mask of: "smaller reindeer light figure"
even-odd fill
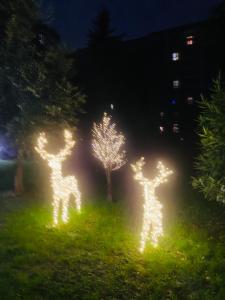
[[[68,220],[68,206],[71,194],[75,197],[77,210],[80,211],[81,203],[81,196],[78,187],[76,177],[72,176],[63,177],[62,172],[62,162],[71,154],[71,150],[75,144],[75,142],[72,138],[71,132],[67,130],[64,130],[65,147],[56,155],[50,154],[45,150],[45,147],[48,142],[45,133],[40,133],[37,141],[37,145],[35,149],[45,161],[46,159],[51,170],[51,184],[53,192],[53,219],[54,225],[58,225],[58,217],[60,206],[60,202],[62,205],[62,220],[65,224]]]
[[[149,234],[152,233],[150,238],[153,245],[157,247],[159,237],[163,235],[162,218],[162,205],[157,199],[155,193],[155,189],[162,183],[167,182],[167,177],[173,173],[160,162],[158,162],[157,168],[159,171],[159,173],[154,179],[150,180],[143,175],[142,169],[145,164],[144,157],[141,157],[136,163],[131,165],[131,167],[135,174],[134,179],[138,181],[142,185],[144,189],[144,211],[142,231],[141,233],[140,252],[144,251],[146,243],[149,238]]]

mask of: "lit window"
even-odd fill
[[[174,123],[173,126],[173,133],[179,133],[180,129],[179,131],[179,124],[178,123]]]
[[[179,88],[180,84],[180,81],[178,80],[174,80],[173,83],[173,87],[175,88]]]
[[[186,39],[186,44],[189,45],[189,46],[194,44],[194,36],[187,36]]]
[[[193,97],[188,97],[187,99],[187,103],[188,105],[192,105],[194,101]]]
[[[159,126],[160,135],[161,134],[163,134],[165,130],[163,126]]]
[[[114,110],[114,104],[110,104],[111,111],[112,110]]]
[[[179,53],[178,52],[174,52],[173,54],[172,52],[172,60],[174,61],[178,61],[180,57],[179,58]]]

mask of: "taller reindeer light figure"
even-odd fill
[[[143,223],[141,235],[140,252],[144,251],[147,240],[150,238],[154,246],[157,246],[159,237],[163,235],[162,218],[162,205],[157,199],[155,193],[155,189],[162,183],[167,182],[167,177],[173,173],[160,162],[158,162],[157,168],[159,171],[159,173],[154,179],[150,180],[148,178],[144,177],[142,169],[145,164],[144,157],[141,157],[136,163],[131,165],[132,169],[135,173],[134,178],[136,180],[143,186],[144,190],[144,210]],[[149,236],[151,232],[151,238]]]
[[[45,147],[48,142],[45,133],[40,133],[37,141],[37,145],[35,149],[45,161],[46,159],[51,170],[51,184],[53,192],[53,217],[54,225],[58,225],[58,218],[60,206],[60,201],[62,205],[62,220],[65,224],[68,220],[68,206],[71,194],[75,197],[77,210],[80,211],[81,205],[81,195],[79,191],[76,178],[72,176],[63,177],[62,172],[62,162],[71,154],[71,150],[75,144],[75,142],[72,138],[71,132],[67,130],[64,130],[65,146],[58,154],[54,155],[48,153],[45,149]]]

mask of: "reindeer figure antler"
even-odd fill
[[[68,156],[70,155],[72,151],[71,151],[75,144],[75,142],[72,137],[72,133],[68,130],[64,130],[64,133],[65,145],[64,149],[59,152],[58,157],[62,159],[63,160]]]
[[[142,169],[145,164],[144,157],[141,157],[136,163],[131,165],[132,170],[134,171],[134,179],[138,181],[144,188],[144,206],[143,204],[144,209],[143,224],[141,235],[140,251],[143,252],[145,247],[146,242],[148,238],[151,229],[151,241],[155,247],[158,243],[158,238],[163,235],[162,220],[162,213],[161,211],[162,207],[161,203],[157,199],[155,193],[155,189],[162,183],[167,182],[167,177],[173,173],[160,162],[158,162],[157,168],[159,171],[159,173],[154,179],[150,180],[148,178],[144,177]]]
[[[157,165],[157,169],[159,170],[159,174],[154,180],[155,187],[157,187],[162,183],[164,183],[168,181],[167,177],[172,174],[173,174],[173,171],[168,169],[167,166],[166,168],[160,160]]]
[[[52,154],[49,154],[45,149],[45,147],[48,142],[46,136],[46,135],[43,131],[39,136],[37,140],[37,147],[36,145],[35,150],[39,153],[42,158],[42,159],[46,160],[50,160],[48,159],[52,158]]]
[[[66,159],[66,157],[70,155],[75,144],[75,142],[72,137],[72,133],[68,130],[64,130],[65,148],[60,151],[57,155],[49,154],[45,149],[46,144],[48,144],[47,137],[46,139],[46,135],[44,132],[40,133],[40,134],[37,141],[37,145],[35,148],[35,149],[45,161],[51,158],[56,157],[60,160],[62,161]]]
[[[145,181],[146,180],[144,176],[143,175],[142,169],[145,164],[145,160],[144,157],[141,157],[135,164],[131,164],[131,167],[135,174],[134,177],[135,180],[139,181],[142,186]]]

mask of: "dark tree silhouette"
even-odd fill
[[[110,13],[107,9],[103,8],[99,13],[93,23],[93,28],[89,31],[88,38],[88,46],[90,47],[103,46],[110,46],[115,43],[121,41],[121,35],[115,35],[115,30],[111,28],[111,22]]]

